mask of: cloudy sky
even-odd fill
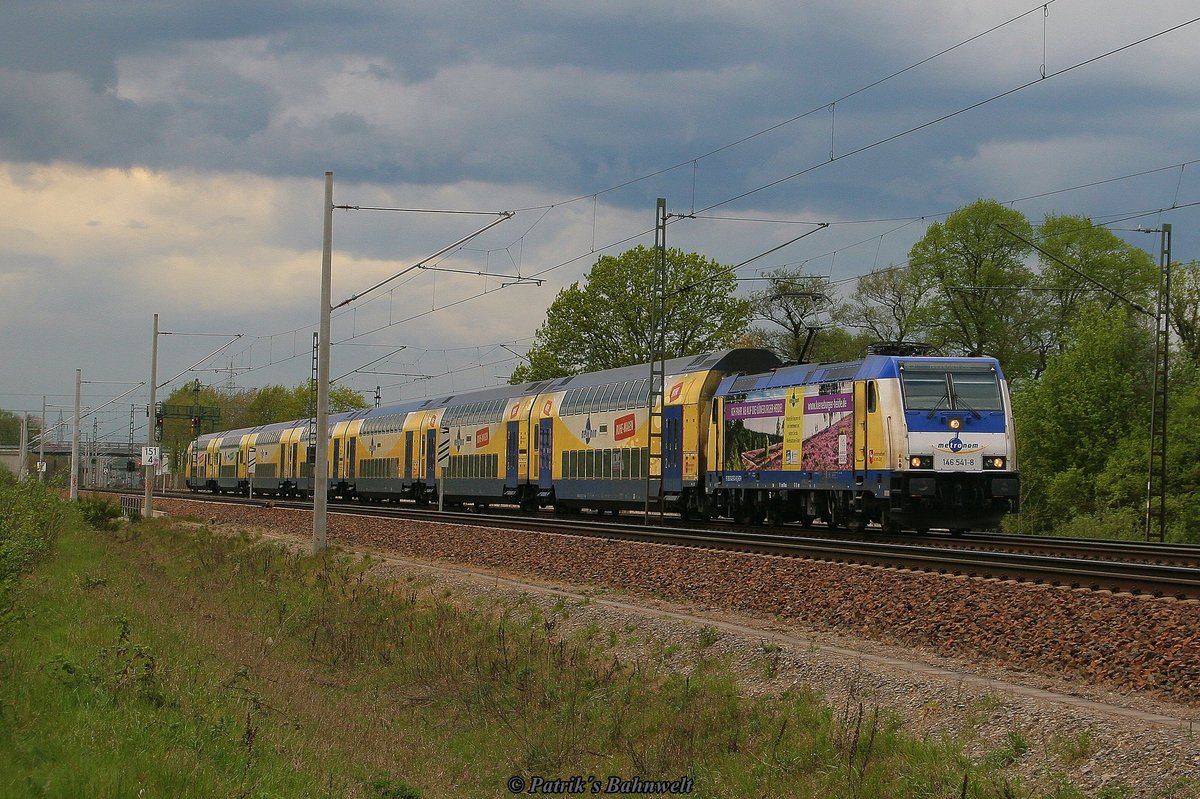
[[[222,386],[296,385],[307,378],[318,311],[324,171],[335,173],[335,204],[384,208],[518,212],[485,234],[344,309],[334,318],[332,374],[386,402],[499,383],[510,373],[557,292],[584,275],[597,255],[653,242],[655,198],[665,197],[670,212],[696,215],[670,225],[668,244],[738,264],[826,221],[831,226],[738,271],[743,278],[786,265],[845,281],[903,259],[929,223],[979,197],[1010,202],[1036,222],[1047,212],[1086,214],[1155,253],[1158,238],[1131,229],[1173,223],[1175,259],[1200,258],[1200,24],[1195,3],[1182,0],[1054,0],[1045,6],[1017,0],[870,0],[800,3],[771,0],[526,2],[245,0],[3,0],[0,20],[0,408],[40,412],[43,393],[53,407],[71,405],[75,368],[83,369],[86,406],[99,405],[148,377],[152,314],[160,314],[160,381],[182,372],[230,340],[206,334],[244,335],[164,390],[193,377]],[[349,297],[489,223],[497,217],[351,209],[334,216],[334,301]],[[148,397],[144,387],[99,416],[101,435],[128,436],[129,404]]]

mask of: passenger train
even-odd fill
[[[553,507],[557,512],[643,510],[648,505],[696,519],[724,517],[747,523],[794,521],[860,529],[874,522],[886,530],[987,529],[1018,507],[1019,484],[1010,398],[1000,365],[995,359],[876,354],[846,363],[785,365],[765,349],[736,349],[666,361],[662,395],[651,413],[650,368],[643,365],[426,399],[330,416],[329,495],[372,501],[407,499],[423,504],[439,499],[447,505]],[[201,435],[187,448],[186,483],[192,491],[308,496],[313,491],[314,431],[312,419]]]

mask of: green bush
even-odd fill
[[[122,513],[120,507],[106,499],[98,498],[80,499],[79,504],[80,511],[85,522],[94,529],[102,531],[115,531],[118,527]]]
[[[0,472],[0,526],[0,630],[12,611],[12,592],[19,577],[50,550],[55,536],[71,513],[64,502],[37,482],[18,483],[5,472]]]

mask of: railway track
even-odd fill
[[[1200,547],[1073,539],[1035,539],[986,533],[903,540],[890,536],[835,537],[831,534],[809,535],[804,529],[700,529],[677,524],[669,526],[647,525],[634,521],[635,516],[607,517],[580,514],[571,516],[523,515],[455,510],[440,511],[412,506],[367,505],[355,502],[330,504],[330,514],[383,517],[606,538],[899,569],[1165,597],[1200,599]],[[281,499],[266,500],[178,493],[164,494],[164,498],[306,510],[312,509],[309,502]]]

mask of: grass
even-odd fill
[[[742,694],[730,668],[712,652],[716,630],[700,630],[688,673],[672,672],[661,658],[632,656],[623,640],[591,627],[566,635],[557,622],[571,611],[565,604],[542,613],[528,600],[477,606],[420,581],[383,583],[368,575],[371,563],[335,553],[310,558],[257,540],[159,520],[94,531],[72,516],[57,534],[57,553],[25,560],[0,648],[0,796],[332,796],[397,798],[506,795],[508,778],[583,776],[694,780],[693,797],[765,797],[1018,796],[995,763],[970,761],[956,742],[904,736],[900,719],[856,695],[834,709],[808,690],[752,699]]]

